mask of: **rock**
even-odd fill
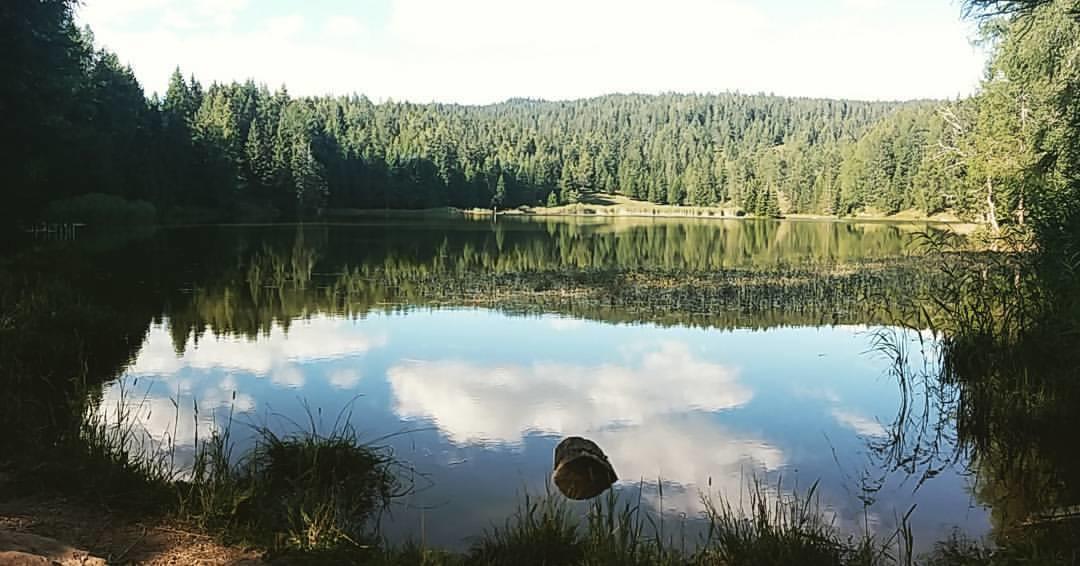
[[[87,552],[76,549],[57,540],[32,534],[9,531],[0,531],[0,566],[106,566],[106,561],[100,558],[90,556]]]
[[[618,478],[606,455],[594,442],[580,437],[567,437],[555,448],[554,469],[554,481],[560,492],[569,498],[577,500],[589,499],[597,496],[610,487]]]

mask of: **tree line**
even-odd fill
[[[1051,162],[1039,144],[1053,141],[1070,153],[1061,125],[1052,124],[1051,97],[1065,95],[1024,61],[1066,41],[1076,24],[1063,0],[986,19],[983,27],[995,53],[979,95],[956,101],[867,102],[734,94],[694,95],[615,95],[565,102],[517,99],[486,106],[373,102],[362,96],[292,98],[284,86],[275,91],[251,82],[205,85],[176,69],[163,96],[146,96],[133,74],[116,55],[95,47],[92,33],[75,27],[70,0],[5,3],[0,20],[11,56],[3,63],[8,80],[0,89],[0,111],[11,118],[9,150],[2,157],[8,176],[10,215],[24,220],[42,217],[51,202],[89,193],[151,203],[170,218],[270,219],[316,215],[327,208],[388,208],[553,206],[576,202],[589,192],[615,193],[659,204],[733,207],[759,216],[804,213],[846,215],[866,211],[888,214],[914,208],[926,214],[947,211],[992,225],[1024,224],[1029,213],[1064,206],[1040,197],[1061,192],[1049,187]],[[1019,25],[1038,27],[1036,34],[1014,33]]]

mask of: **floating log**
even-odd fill
[[[598,445],[589,440],[577,436],[564,438],[556,448],[554,455],[554,482],[562,494],[571,499],[582,500],[593,498],[609,488],[618,478],[610,462]]]

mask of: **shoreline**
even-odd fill
[[[626,218],[649,218],[728,221],[737,220],[779,220],[848,223],[880,223],[948,225],[973,229],[983,223],[958,218],[951,215],[918,216],[905,214],[889,215],[863,214],[852,216],[795,213],[778,217],[758,216],[753,214],[717,213],[718,209],[710,209],[702,207],[686,207],[685,211],[663,209],[673,208],[662,205],[650,210],[631,210],[583,205],[570,205],[551,208],[541,207],[517,208],[498,210],[479,208],[463,209],[452,207],[417,209],[328,209],[323,216],[327,218],[371,217],[388,218],[435,218],[458,217],[486,218],[490,217],[597,218],[609,219]]]

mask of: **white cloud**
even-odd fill
[[[623,480],[630,481],[663,479],[681,485],[706,485],[711,477],[715,487],[723,483],[730,489],[731,483],[758,472],[777,469],[785,463],[785,457],[780,449],[761,440],[729,430],[708,417],[699,415],[687,417],[663,416],[651,419],[640,426],[605,430],[591,436],[617,465],[617,472]]]
[[[171,4],[173,0],[119,0],[103,1],[99,0],[80,3],[77,14],[80,20],[93,25],[95,29],[108,30],[129,25],[134,16],[165,9]]]
[[[272,382],[280,386],[295,389],[302,388],[306,381],[303,372],[297,367],[293,365],[285,365],[276,369],[270,373],[270,378]]]
[[[341,368],[333,370],[329,373],[328,378],[329,383],[337,389],[348,390],[353,388],[359,383],[362,378],[361,372],[353,368]]]
[[[287,40],[291,39],[297,35],[303,30],[305,23],[303,16],[299,14],[290,14],[290,15],[275,17],[268,20],[264,29],[264,33],[271,37],[280,40]]]
[[[343,15],[335,15],[329,17],[324,21],[323,28],[323,32],[333,37],[346,38],[352,38],[366,31],[362,22],[358,19],[354,17]]]
[[[886,0],[842,0],[845,7],[853,9],[866,10],[873,10],[881,8],[886,5]]]
[[[213,432],[224,430],[231,416],[253,413],[257,405],[255,398],[237,389],[237,383],[232,376],[226,375],[217,383],[207,382],[195,390],[189,380],[169,377],[153,380],[147,388],[131,380],[120,380],[106,387],[96,413],[103,422],[115,424],[122,419],[123,424],[135,433],[128,436],[129,448],[166,453],[173,451],[172,462],[181,472],[191,464],[196,439],[208,439]]]
[[[182,355],[176,354],[166,325],[155,326],[150,332],[128,373],[136,375],[171,375],[185,368],[208,370],[217,368],[248,372],[256,375],[269,376],[276,382],[293,386],[302,385],[303,380],[294,364],[326,359],[333,359],[362,354],[385,345],[387,341],[386,335],[369,335],[357,330],[351,321],[327,318],[317,318],[311,320],[294,322],[287,332],[279,325],[274,325],[268,334],[254,341],[240,336],[215,336],[207,332],[197,340],[189,337]]]
[[[831,414],[838,423],[854,431],[859,435],[866,436],[880,437],[886,435],[886,431],[883,425],[877,421],[847,410],[839,409],[832,409]]]
[[[201,29],[209,27],[228,28],[234,25],[239,14],[250,6],[250,0],[89,0],[79,6],[78,18],[96,28],[101,28],[105,30],[122,29],[137,26],[149,20],[158,24],[183,29]]]
[[[664,509],[695,513],[701,510],[699,490],[711,481],[713,490],[735,497],[748,477],[780,468],[785,460],[782,451],[761,439],[734,431],[722,425],[712,413],[745,405],[754,394],[739,382],[736,370],[698,359],[683,343],[669,342],[632,353],[630,364],[589,366],[541,362],[526,366],[487,366],[461,361],[410,362],[392,367],[387,371],[398,414],[404,418],[429,419],[456,445],[494,443],[517,446],[526,434],[583,435],[596,441],[607,454],[623,482],[652,484],[660,477],[665,483]],[[653,502],[656,494],[645,494]]]
[[[396,411],[404,418],[431,418],[452,441],[459,444],[479,442],[519,443],[527,432],[574,434],[599,431],[613,425],[639,425],[656,416],[694,411],[715,411],[739,407],[752,399],[752,392],[737,381],[737,372],[724,366],[696,359],[683,343],[669,342],[640,355],[635,367],[615,365],[584,366],[547,362],[524,366],[485,366],[454,360],[404,363],[391,367],[387,374],[395,397]]]
[[[130,416],[128,423],[137,423],[145,433],[131,440],[141,442],[145,448],[154,449],[171,444],[179,448],[176,464],[181,467],[190,464],[191,450],[196,438],[204,438],[224,426],[230,414],[252,414],[258,405],[251,393],[241,391],[235,371],[267,378],[276,386],[297,389],[302,388],[310,377],[302,364],[323,360],[330,360],[359,355],[387,344],[385,335],[368,335],[357,329],[351,320],[316,318],[311,320],[295,321],[287,331],[275,324],[268,333],[253,341],[237,336],[215,336],[207,332],[196,341],[190,336],[181,355],[175,351],[167,322],[151,328],[134,362],[129,366],[124,379],[111,385],[105,392],[98,412],[101,417],[115,421],[118,409]],[[339,368],[324,376],[331,385],[346,390],[360,381],[361,373],[353,368]],[[206,374],[194,377],[187,370],[197,370]]]
[[[140,79],[151,90],[163,91],[169,74],[176,65],[208,82],[253,79],[275,86],[286,82],[293,94],[364,93],[374,97],[423,101],[490,102],[514,96],[573,98],[619,91],[769,91],[789,95],[877,98],[944,97],[971,91],[981,74],[983,57],[968,44],[969,28],[959,21],[956,7],[856,0],[813,11],[813,17],[793,18],[746,0],[590,0],[553,0],[543,3],[506,0],[390,0],[389,13],[375,17],[369,7],[346,2],[304,6],[304,15],[277,13],[245,0],[146,0],[96,0],[79,9],[80,22],[92,25],[101,41],[132,63]]]

